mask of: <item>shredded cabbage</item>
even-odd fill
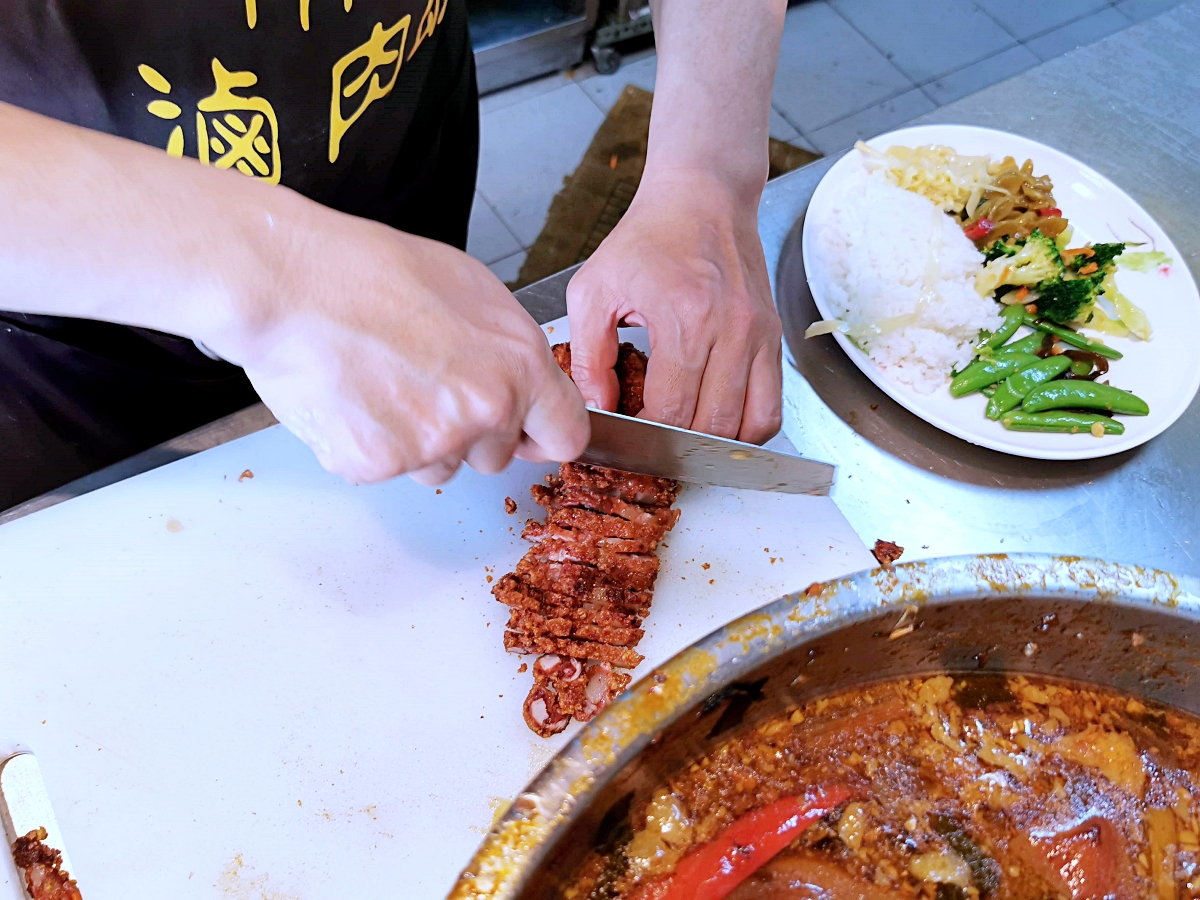
[[[1173,260],[1161,251],[1148,251],[1146,252],[1124,252],[1117,259],[1117,264],[1121,267],[1140,272],[1151,272],[1159,267],[1172,264]]]
[[[840,319],[828,319],[815,322],[808,326],[805,332],[806,339],[821,335],[828,334],[841,330],[844,324]]]
[[[873,172],[882,170],[889,183],[925,197],[946,212],[959,213],[976,209],[985,191],[994,185],[995,179],[989,172],[990,158],[985,156],[966,156],[958,154],[953,148],[931,145],[912,148],[892,146],[884,153],[875,150],[860,140],[855,146],[862,154],[868,170]]]
[[[1075,321],[1076,325],[1111,336],[1125,338],[1129,337],[1131,332],[1122,322],[1112,317],[1095,302],[1084,307]]]
[[[1124,325],[1136,336],[1147,341],[1151,339],[1152,331],[1148,318],[1143,311],[1118,290],[1113,273],[1109,272],[1101,283],[1101,288],[1105,297],[1111,302],[1120,321]]]

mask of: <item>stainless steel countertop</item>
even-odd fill
[[[1200,402],[1195,401],[1171,429],[1139,449],[1101,460],[1071,463],[1028,460],[980,448],[948,435],[907,412],[866,379],[829,337],[804,341],[803,329],[818,317],[807,288],[800,253],[800,222],[814,188],[833,160],[821,160],[770,185],[760,215],[760,231],[772,269],[786,339],[792,353],[785,427],[801,453],[839,466],[834,493],[838,505],[864,540],[892,539],[906,548],[906,559],[964,553],[1035,551],[1095,557],[1200,575]],[[943,108],[914,122],[971,124],[1020,133],[1070,153],[1117,182],[1158,220],[1180,249],[1193,274],[1200,273],[1200,232],[1194,224],[1200,189],[1200,2],[1192,2],[1094,45],[1081,49]]]
[[[864,541],[891,539],[906,547],[906,559],[963,553],[1033,551],[1093,556],[1200,576],[1200,401],[1168,432],[1136,451],[1092,462],[1060,463],[1026,460],[979,448],[945,434],[905,411],[870,383],[829,339],[803,341],[803,328],[816,317],[800,263],[799,224],[815,186],[834,160],[822,160],[768,184],[759,213],[760,231],[789,346],[795,352],[785,363],[790,398],[784,421],[789,436],[805,455],[839,466],[834,498]],[[1182,252],[1193,273],[1200,272],[1200,234],[1193,223],[1200,196],[1200,2],[1194,2],[940,109],[916,121],[973,124],[1022,133],[1068,152],[1113,179],[1155,216]],[[272,424],[270,413],[258,405],[0,515],[0,523]],[[565,290],[573,268],[517,292],[518,299],[540,323],[565,314]]]

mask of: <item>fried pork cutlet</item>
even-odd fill
[[[44,842],[48,836],[45,828],[38,828],[19,838],[13,844],[13,853],[16,866],[22,870],[29,895],[34,900],[82,900],[80,891],[68,872],[61,869],[62,853],[58,850],[47,846]]]
[[[502,576],[493,587],[494,597],[510,609],[503,642],[510,652],[541,654],[533,666],[534,682],[522,709],[529,728],[545,738],[562,731],[572,718],[586,722],[630,684],[631,676],[621,670],[635,667],[644,659],[634,649],[644,636],[642,621],[650,606],[659,563],[654,551],[680,515],[671,507],[681,487],[672,480],[567,462],[556,476],[530,488],[536,502],[547,510],[546,521],[528,520],[522,536],[532,544],[512,573]],[[634,416],[641,410],[647,358],[631,345],[621,344],[616,369],[622,392],[617,412]],[[556,362],[570,376],[571,356],[569,344],[553,347]]]
[[[617,375],[620,391],[616,412],[623,415],[636,416],[640,413],[644,405],[643,397],[647,363],[647,357],[631,343],[624,342],[619,345],[617,362],[614,368]],[[569,342],[556,345],[552,348],[555,359],[559,366],[568,376],[572,376],[572,356]]]

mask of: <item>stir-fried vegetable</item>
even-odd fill
[[[981,296],[987,296],[1003,286],[1031,286],[1061,278],[1066,269],[1054,240],[1036,229],[1028,238],[1016,245],[1016,253],[999,255],[986,264],[976,277],[976,289]]]
[[[851,797],[851,790],[841,784],[815,790],[808,794],[784,798],[747,814],[736,820],[714,839],[692,850],[683,857],[670,875],[646,883],[630,900],[722,900],[747,878],[782,850],[814,822],[831,812]]]

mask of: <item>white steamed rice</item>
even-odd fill
[[[951,372],[969,364],[981,330],[995,330],[1001,323],[994,300],[979,296],[974,287],[974,276],[985,260],[959,226],[928,199],[889,184],[878,177],[864,177],[849,184],[833,202],[829,216],[818,230],[815,262],[827,286],[825,301],[846,332],[889,376],[921,393],[931,393],[946,384]]]

